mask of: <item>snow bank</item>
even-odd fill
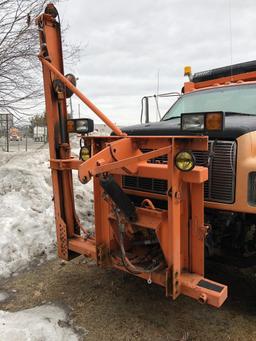
[[[49,254],[53,249],[55,241],[53,212],[51,198],[52,194],[50,176],[47,159],[48,159],[47,150],[40,150],[36,152],[20,153],[0,153],[0,214],[1,219],[0,260],[0,276],[6,277],[19,270],[22,270],[34,257],[44,254]]]
[[[47,147],[29,152],[12,153],[0,152],[0,226],[1,230],[0,249],[0,277],[7,277],[16,272],[23,269],[36,257],[46,255],[46,258],[50,256],[55,247],[55,226],[53,209],[51,179],[48,160],[49,156]],[[81,222],[88,220],[90,224],[85,227],[91,227],[93,223],[93,216],[92,183],[88,184],[86,188],[78,180],[76,174],[74,174],[74,190],[78,216],[81,218]]]
[[[61,308],[51,305],[46,305],[13,313],[2,311],[0,311],[0,335],[1,340],[22,341],[41,341],[45,340],[58,341],[77,341],[79,340],[78,336],[69,325],[66,312]]]

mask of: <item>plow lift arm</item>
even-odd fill
[[[187,151],[191,154],[192,150],[208,150],[208,141],[206,136],[127,136],[84,95],[75,85],[74,79],[64,76],[60,25],[57,11],[53,4],[48,4],[44,13],[37,18],[40,42],[39,58],[42,63],[44,84],[53,190],[58,251],[59,257],[68,260],[80,255],[90,257],[96,260],[99,266],[111,266],[123,271],[127,271],[148,281],[156,283],[164,287],[167,295],[174,299],[183,294],[219,308],[228,296],[226,286],[204,278],[204,239],[208,229],[204,224],[204,200],[203,195],[204,183],[208,178],[208,169],[204,167],[194,166],[188,171],[183,171],[177,167],[176,160],[178,154]],[[68,131],[68,123],[66,97],[74,93],[114,132],[116,136],[100,136],[82,135],[81,139],[90,151],[90,157],[85,161],[72,157]],[[72,170],[77,170],[80,183],[86,183],[93,178],[94,190],[95,236],[89,236],[86,229],[81,224],[75,210]],[[141,188],[128,189],[125,184],[124,179],[137,182]],[[164,186],[166,191],[160,193],[157,186]],[[157,162],[162,157],[167,157],[165,163]],[[155,186],[154,192],[149,190],[150,185]]]

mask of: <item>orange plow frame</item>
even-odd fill
[[[153,198],[165,201],[167,205],[167,209],[156,208],[149,205],[136,207],[137,220],[132,224],[138,229],[142,228],[154,230],[164,256],[165,264],[164,268],[148,273],[138,272],[137,276],[165,287],[166,295],[174,299],[183,294],[216,307],[220,307],[227,297],[227,287],[223,285],[204,278],[204,239],[208,229],[204,224],[204,200],[203,195],[204,183],[208,177],[208,168],[195,166],[190,172],[182,172],[176,168],[174,159],[177,153],[183,150],[207,150],[208,146],[207,137],[195,136],[128,137],[117,127],[84,95],[64,77],[60,31],[60,25],[52,14],[42,14],[37,20],[39,30],[41,49],[39,57],[43,66],[43,71],[50,153],[50,163],[52,175],[58,250],[58,255],[65,260],[69,260],[79,255],[83,255],[96,259],[98,266],[110,266],[123,271],[127,271],[118,257],[118,248],[115,238],[114,230],[117,224],[117,219],[110,202],[100,184],[100,174],[111,174],[122,189],[128,195],[136,195],[142,199],[147,198],[149,202]],[[53,90],[53,79],[58,79],[84,102],[90,108],[115,132],[117,136],[101,137],[87,136],[83,138],[86,144],[90,144],[92,152],[91,158],[85,162],[71,157],[70,145],[66,128],[67,112],[65,93],[55,94]],[[87,231],[80,223],[75,211],[72,176],[72,170],[77,170],[80,181],[85,184],[93,177],[94,187],[95,237],[81,237],[81,231]],[[168,189],[165,195],[145,192],[122,188],[122,179],[125,175],[166,180]],[[150,163],[147,161],[165,155],[169,156],[167,164]],[[151,151],[142,153],[143,148]]]

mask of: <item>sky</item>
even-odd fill
[[[72,65],[65,65],[65,73],[72,72],[79,78],[77,86],[112,120],[119,125],[124,125],[140,123],[141,98],[145,95],[149,95],[167,92],[180,91],[184,81],[183,70],[185,65],[190,65],[193,72],[200,71],[231,64],[256,59],[256,25],[255,21],[256,1],[252,0],[133,0],[126,1],[116,0],[65,0],[57,4],[62,24],[68,26],[65,39],[71,43],[80,44],[82,48],[79,61]],[[101,123],[90,110],[81,103],[80,108],[81,117],[94,118],[96,123]],[[159,99],[160,105],[160,111],[162,116],[174,99]],[[156,103],[152,102],[150,109],[152,122],[157,119]],[[72,98],[74,116],[78,115],[78,99]]]

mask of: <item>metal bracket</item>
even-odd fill
[[[82,164],[82,161],[76,159],[71,158],[67,159],[50,159],[50,167],[51,169],[60,170],[68,170],[73,169],[78,170],[79,166]]]
[[[154,158],[167,154],[170,150],[172,146],[163,147],[146,153],[142,153],[139,148],[133,141],[132,138],[127,137],[110,143],[106,147],[86,161],[81,164],[78,170],[79,178],[82,183],[85,183],[89,181],[91,177],[99,174],[113,171],[118,169],[122,169],[128,174],[135,174],[137,171],[139,163]]]
[[[105,244],[99,244],[101,245],[97,246],[97,265],[103,267],[109,266],[111,263],[110,257],[108,249]]]
[[[172,296],[173,288],[173,276],[172,272],[173,272],[172,268],[168,268],[166,271],[166,287],[165,285],[166,293],[166,297],[170,297]]]
[[[68,260],[68,248],[67,233],[67,229],[66,225],[62,219],[58,218],[56,222],[57,229],[56,234],[57,232],[57,238],[58,252],[58,256],[63,259],[66,260]]]

